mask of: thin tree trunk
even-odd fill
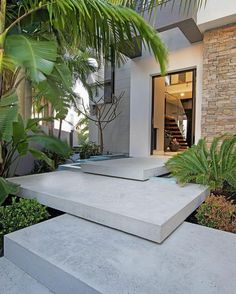
[[[50,121],[48,123],[49,132],[49,135],[52,136],[54,135],[54,120]],[[53,108],[51,103],[49,101],[48,104],[48,115],[49,117],[53,117]]]
[[[58,135],[58,139],[61,139],[62,123],[63,121],[64,120],[60,119],[59,126]]]
[[[25,71],[22,67],[22,69],[20,69],[16,79],[15,84],[16,84],[20,81],[21,81],[18,85],[16,91],[16,92],[18,99],[19,105],[18,103],[19,109],[19,113],[21,114],[22,118],[25,118],[25,91],[26,85],[25,87],[26,81],[24,78],[25,76]]]
[[[1,99],[3,92],[3,67],[3,58],[4,52],[5,34],[5,24],[6,6],[6,0],[0,0],[0,99]]]
[[[31,118],[32,112],[32,85],[30,81],[28,80],[26,80],[25,83],[25,95],[24,99],[25,97],[24,106],[25,106],[24,108],[25,112],[24,114],[24,118],[27,119]]]
[[[0,99],[2,98],[3,90],[3,60],[4,52],[5,34],[5,25],[6,7],[6,0],[0,0]],[[4,154],[4,145],[2,141],[0,141],[0,174],[2,174],[4,160],[3,159],[5,155]]]
[[[103,129],[101,123],[98,123],[99,135],[100,152],[102,154],[103,154],[104,148],[104,144]]]

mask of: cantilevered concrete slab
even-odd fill
[[[5,258],[3,257],[1,258],[0,259],[0,293],[3,294],[54,294],[44,286],[31,277],[19,268],[14,264]]]
[[[81,170],[87,173],[98,174],[106,176],[117,177],[143,181],[149,179],[154,176],[158,176],[163,175],[169,173],[165,166],[165,162],[170,158],[166,156],[157,156],[159,157],[141,158],[126,158],[106,161],[90,162],[85,163],[81,165]]]
[[[117,229],[132,234],[157,242],[161,242],[183,222],[204,200],[208,193],[207,188],[197,185],[191,184],[181,187],[176,184],[174,180],[166,178],[153,178],[148,181],[143,182],[86,174],[79,171],[75,173],[70,171],[59,171],[57,172],[14,178],[10,180],[21,185],[20,196],[31,198],[37,198],[39,202],[50,207]]]
[[[5,239],[5,253],[7,258],[57,294],[90,294],[94,293],[113,294],[228,294],[235,294],[236,284],[236,235],[188,223],[183,224],[162,244],[158,244],[112,229],[68,215],[62,216],[17,232],[7,235]]]

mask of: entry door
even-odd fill
[[[158,76],[153,77],[152,85],[153,89],[152,101],[151,140],[151,154],[160,153],[165,151],[169,151],[169,141],[175,138],[179,143],[181,152],[192,146],[195,138],[195,99],[196,69],[192,70],[182,71],[168,74],[164,77]]]

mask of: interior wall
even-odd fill
[[[156,75],[160,75],[160,68],[153,56],[147,55],[148,56],[136,59],[131,62],[131,84],[130,107],[130,155],[138,157],[145,156],[145,157],[150,155],[151,143],[151,119],[152,97],[152,76]],[[189,47],[173,51],[169,53],[169,62],[167,70],[168,72],[172,72],[196,68],[197,72],[196,89],[196,94],[195,141],[198,141],[201,136],[201,110],[202,88],[202,64],[203,52],[202,44],[198,44],[196,45],[189,45]]]

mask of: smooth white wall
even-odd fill
[[[223,1],[217,0],[207,0],[207,2],[206,6],[201,8],[197,15],[197,24],[199,27],[201,31],[209,30],[210,29],[232,23],[236,22],[236,1],[234,0],[227,0]]]
[[[160,69],[158,64],[153,57],[148,55],[144,58],[131,61],[131,71],[130,116],[130,155],[138,157],[150,155],[151,141],[151,131],[152,85],[152,76],[160,74]],[[201,111],[202,89],[202,52],[203,48],[201,43],[196,45],[189,45],[188,47],[179,49],[169,53],[169,57],[168,72],[173,72],[188,69],[195,68],[197,69],[196,92],[196,117],[195,138],[196,142],[201,136]]]

